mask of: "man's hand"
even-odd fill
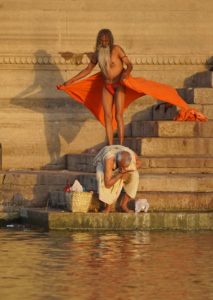
[[[122,174],[126,174],[132,172],[134,172],[134,170],[128,170],[124,168],[119,168],[119,173]]]
[[[67,86],[72,84],[75,80],[73,79],[72,79],[68,80],[68,81],[63,83],[64,86]]]
[[[68,52],[59,52],[59,53],[65,60],[69,60],[69,59],[73,58],[74,54],[75,53],[70,52],[66,51]]]
[[[75,80],[71,79],[69,81],[65,82],[62,84],[57,85],[57,89],[60,90],[63,86],[67,86],[72,84]]]
[[[129,71],[128,73],[125,69],[125,71],[123,71],[121,75],[121,80],[120,78],[121,81],[125,79],[129,76]]]

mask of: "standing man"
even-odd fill
[[[115,118],[117,122],[119,140],[120,144],[123,144],[124,136],[124,125],[123,116],[125,96],[125,86],[121,85],[121,81],[129,76],[132,69],[132,65],[127,56],[123,50],[119,45],[114,45],[114,39],[112,33],[109,29],[101,29],[97,35],[95,51],[92,56],[90,62],[87,67],[78,74],[63,84],[67,86],[71,84],[78,80],[83,78],[89,74],[90,74],[97,64],[99,65],[104,82],[102,93],[102,101],[104,113],[104,117],[107,137],[109,146],[113,144],[112,110],[113,105],[115,105]]]
[[[63,84],[56,87],[64,91],[77,101],[89,108],[96,117],[106,128],[106,133],[109,145],[113,145],[113,131],[117,126],[120,145],[123,144],[124,136],[124,128],[123,113],[125,108],[136,99],[147,94],[152,96],[158,99],[175,105],[181,108],[176,120],[195,120],[204,121],[208,119],[202,114],[194,109],[191,109],[187,103],[180,97],[175,89],[170,86],[141,78],[135,78],[130,75],[132,69],[132,65],[124,51],[119,45],[115,45],[112,33],[109,29],[101,29],[97,36],[95,50],[87,67],[78,74]],[[101,71],[83,80],[79,80],[90,74],[98,63]]]
[[[128,203],[130,199],[134,199],[136,195],[138,187],[139,181],[139,175],[137,169],[141,167],[141,162],[138,158],[136,154],[130,149],[121,145],[114,145],[110,146],[105,146],[96,156],[94,160],[94,164],[96,167],[96,176],[98,188],[99,199],[107,205],[104,211],[108,213],[112,210],[114,204],[117,200],[123,188],[125,192],[120,204],[122,211],[127,212],[131,212],[128,207]]]

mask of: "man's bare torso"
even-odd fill
[[[105,81],[107,82],[105,83],[112,83],[119,82],[120,80],[121,74],[123,70],[123,63],[121,57],[121,49],[119,46],[115,45],[114,44],[110,58],[110,62],[109,67],[107,71],[107,78],[102,71],[101,71]]]

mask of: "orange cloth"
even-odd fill
[[[203,114],[195,110],[190,108],[188,104],[180,97],[175,89],[168,85],[163,84],[141,78],[136,78],[129,76],[128,78],[123,80],[120,84],[125,86],[125,109],[132,102],[136,99],[147,94],[159,100],[167,102],[172,104],[181,108],[175,120],[182,121],[190,120],[197,121],[205,121],[208,119]],[[105,85],[104,81],[100,72],[85,79],[78,81],[66,86],[62,85],[57,87],[59,90],[63,90],[65,92],[74,99],[87,107],[96,117],[100,121],[103,126],[105,125],[104,118],[104,113],[102,103],[102,90]],[[117,126],[115,119],[115,108],[113,104],[113,128],[115,129]]]

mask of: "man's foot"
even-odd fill
[[[122,211],[122,212],[129,213],[134,213],[134,211],[128,208],[127,205],[125,205],[121,204],[120,207]]]
[[[112,212],[113,206],[114,205],[107,205],[106,208],[101,212],[105,213],[109,213]]]

